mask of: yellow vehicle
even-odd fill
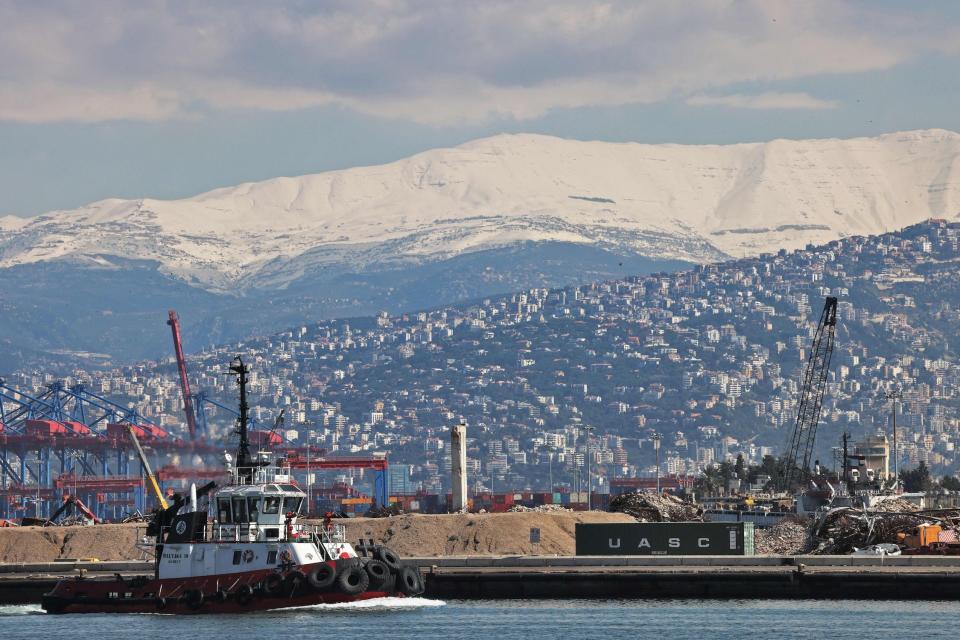
[[[904,552],[908,554],[927,553],[944,553],[949,552],[956,553],[960,552],[960,543],[954,530],[950,529],[945,529],[940,525],[932,523],[919,525],[909,533],[901,533],[897,536],[899,544],[905,548]]]

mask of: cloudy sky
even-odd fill
[[[389,161],[418,151],[502,132],[539,132],[573,138],[654,142],[720,143],[788,137],[847,137],[918,128],[960,128],[960,2],[700,0],[631,1],[550,0],[469,2],[372,0],[266,2],[235,0],[221,2],[0,0],[0,214],[31,215],[109,197],[178,197],[244,181]]]

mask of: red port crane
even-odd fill
[[[188,427],[191,439],[196,439],[196,419],[193,404],[193,397],[190,389],[185,360],[182,345],[179,318],[175,310],[169,310],[169,319],[167,323],[171,328],[179,373],[183,402],[184,411],[186,415]]]

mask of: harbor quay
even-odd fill
[[[960,557],[942,556],[845,556],[646,556],[573,556],[423,557],[407,559],[418,566],[425,578],[427,597],[446,599],[630,598],[827,599],[960,600]],[[78,579],[117,575],[128,580],[151,573],[151,562],[68,562],[0,564],[0,604],[35,603],[62,578]]]

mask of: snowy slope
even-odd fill
[[[108,266],[110,256],[158,260],[161,271],[207,290],[224,291],[251,286],[281,286],[319,266],[348,265],[355,270],[394,264],[426,262],[527,240],[583,243],[664,259],[704,261],[819,243],[847,235],[884,233],[931,217],[955,218],[960,211],[960,134],[942,130],[925,130],[846,140],[777,140],[766,143],[719,146],[654,145],[574,141],[538,135],[504,135],[474,141],[455,148],[428,151],[390,164],[238,185],[179,200],[104,200],[73,211],[57,211],[23,223],[0,218],[0,268],[66,257]]]

